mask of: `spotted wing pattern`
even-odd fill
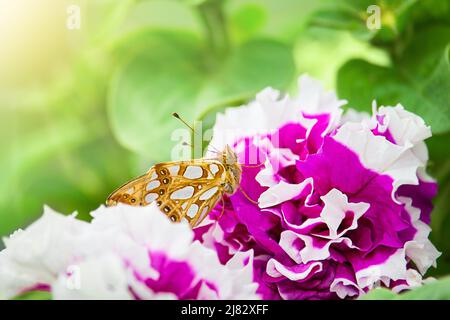
[[[118,189],[109,196],[107,202],[108,205],[113,205],[119,202],[136,206],[145,206],[153,202],[155,202],[165,214],[169,216],[172,221],[181,221],[185,219],[193,226],[198,225],[214,207],[220,199],[224,192],[225,179],[226,175],[225,168],[221,162],[217,160],[210,160],[201,159],[197,160],[161,163],[154,166],[144,175],[137,178],[129,182]]]

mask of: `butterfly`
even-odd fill
[[[150,168],[147,173],[130,181],[117,189],[107,199],[107,205],[110,206],[122,203],[134,206],[146,206],[153,202],[174,222],[187,220],[192,227],[198,226],[219,201],[224,194],[233,195],[238,188],[241,180],[242,169],[236,154],[230,146],[226,145],[223,151],[217,153],[217,157],[210,159],[196,159],[185,161],[166,162],[157,164]]]

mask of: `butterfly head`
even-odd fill
[[[233,194],[238,187],[241,179],[242,170],[235,152],[229,145],[226,145],[224,151],[220,154],[219,159],[225,167],[226,171],[226,179],[225,192],[229,194]]]

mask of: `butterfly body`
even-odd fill
[[[146,206],[155,201],[160,210],[164,213],[173,221],[181,221],[185,219],[193,226],[197,226],[215,206],[225,193],[230,195],[236,192],[240,182],[242,171],[235,152],[227,145],[224,151],[219,153],[215,159],[199,159],[161,163],[155,165],[145,174],[125,184],[112,193],[107,200],[108,207],[120,203],[136,206]]]

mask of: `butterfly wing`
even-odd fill
[[[186,219],[193,226],[198,225],[214,207],[220,199],[223,194],[223,190],[226,176],[225,168],[220,161],[214,160],[199,159],[199,160],[161,163],[154,166],[144,175],[137,178],[127,183],[111,194],[107,201],[107,205],[113,205],[119,202],[137,206],[144,206],[154,202],[160,207],[161,211],[168,215],[173,221],[179,221]]]
[[[153,166],[147,173],[143,175],[128,182],[117,189],[112,193],[108,197],[106,203],[108,206],[112,206],[118,203],[123,203],[129,205],[136,206],[140,206],[145,205],[142,200],[146,186],[155,176],[155,170]]]

